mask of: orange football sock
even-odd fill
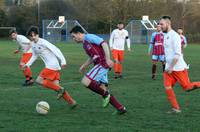
[[[193,87],[197,87],[200,88],[200,82],[192,82]]]
[[[179,105],[176,99],[176,97],[174,93],[173,89],[167,89],[166,91],[167,97],[173,108],[178,109],[180,109]]]
[[[56,85],[56,84],[49,80],[43,80],[43,86],[54,90],[56,91],[60,90],[60,86]]]
[[[70,105],[74,104],[75,102],[72,97],[71,97],[67,91],[65,91],[63,95],[63,99],[67,101]]]
[[[32,78],[32,73],[30,68],[28,67],[23,71],[25,78],[26,76],[26,80],[30,80],[28,79]]]
[[[117,73],[118,73],[118,63],[114,63],[114,72]]]
[[[122,71],[122,64],[118,64],[118,71],[121,75]]]

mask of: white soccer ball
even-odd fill
[[[40,115],[45,115],[49,112],[50,108],[49,104],[45,101],[41,101],[37,103],[36,108],[37,113],[42,114]]]

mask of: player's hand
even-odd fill
[[[186,48],[187,46],[188,45],[184,45],[183,48]]]
[[[171,74],[173,71],[173,67],[170,67],[167,71],[168,74]]]
[[[67,65],[65,64],[61,66],[62,69],[66,68]]]
[[[86,66],[83,64],[79,69],[79,73],[81,74],[86,70]]]
[[[25,64],[24,64],[21,69],[24,70],[29,67]]]
[[[170,74],[172,73],[172,70],[168,70],[167,73]]]
[[[113,67],[114,64],[112,60],[108,59],[106,61],[107,64],[110,68]]]
[[[19,52],[19,50],[15,50],[14,53],[14,54],[18,54]]]

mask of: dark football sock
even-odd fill
[[[100,84],[93,80],[94,81],[91,81],[90,85],[88,87],[89,89],[98,94],[104,96],[102,97],[106,97],[109,93],[110,92],[106,91],[100,87]]]
[[[152,75],[155,75],[156,73],[156,65],[154,63],[152,66]]]
[[[121,110],[123,107],[123,105],[118,102],[116,98],[112,95],[111,94],[110,100],[110,104],[118,110]]]

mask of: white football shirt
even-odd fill
[[[164,46],[166,61],[166,68],[164,69],[168,70],[173,61],[174,58],[178,58],[178,60],[173,69],[173,71],[181,71],[188,68],[186,63],[183,58],[183,55],[181,49],[181,39],[179,35],[173,30],[169,31],[169,32],[165,34],[164,39]]]
[[[119,29],[115,29],[111,34],[109,42],[110,47],[117,50],[124,50],[125,45],[125,41],[127,41],[127,47],[130,48],[130,41],[128,33],[128,31],[124,29],[120,30]]]
[[[22,35],[17,35],[17,36],[16,40],[19,45],[20,46],[23,53],[31,53],[32,52],[30,43],[31,43],[29,39]]]
[[[33,62],[38,58],[38,56],[42,59],[45,64],[45,67],[52,70],[60,70],[61,68],[59,62],[60,60],[61,65],[66,65],[66,61],[63,55],[59,49],[57,47],[46,40],[41,38],[40,37],[37,43],[33,42],[31,43],[32,45],[32,52],[33,54],[31,58],[27,64],[25,65],[30,66],[34,63]]]

